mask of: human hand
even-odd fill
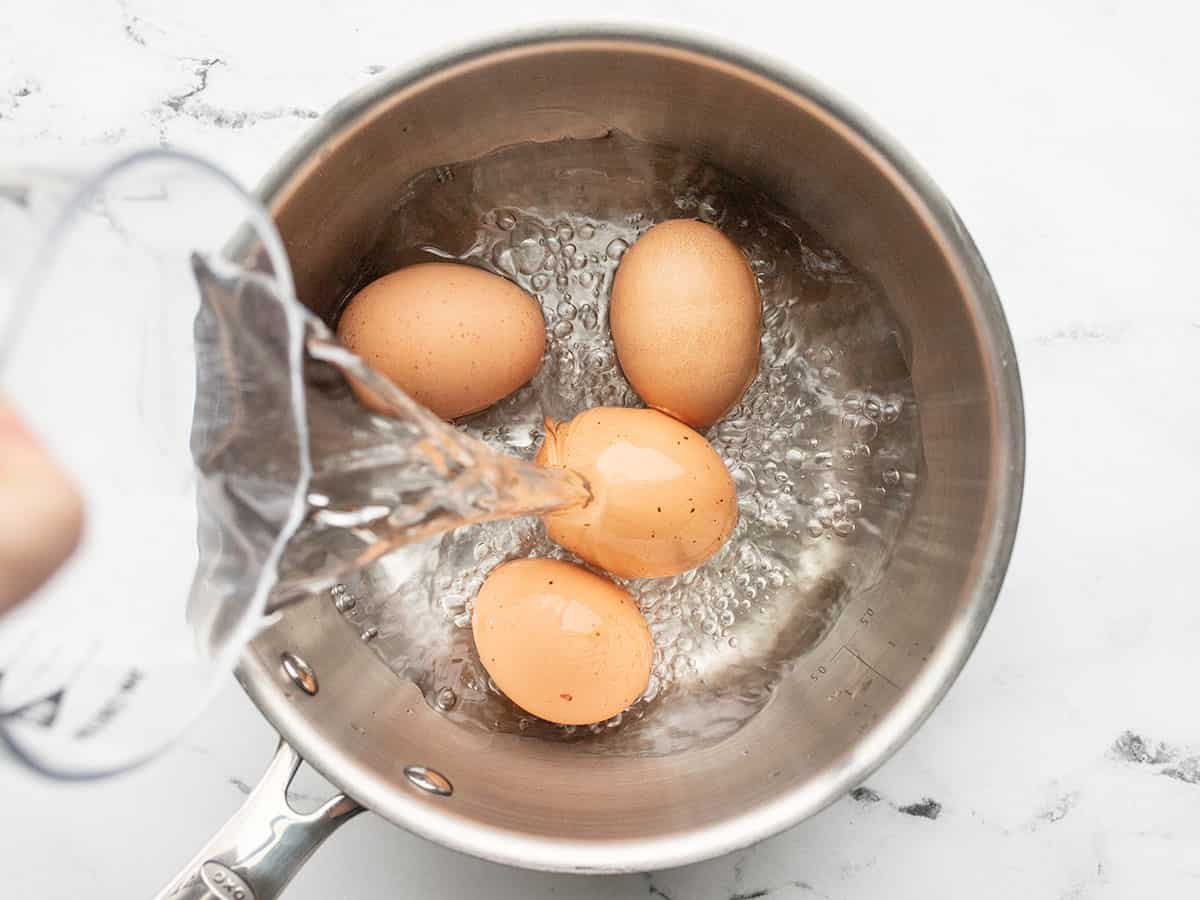
[[[0,395],[0,614],[43,585],[76,549],[82,534],[83,506],[81,498],[70,478],[39,444],[8,401]]]

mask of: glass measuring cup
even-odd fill
[[[0,392],[41,446],[71,478],[83,505],[83,538],[65,565],[31,596],[0,616],[0,739],[17,757],[46,774],[81,779],[118,771],[156,754],[184,729],[228,677],[243,646],[259,627],[281,549],[301,518],[308,466],[300,374],[304,328],[283,246],[265,210],[221,170],[186,154],[156,150],[134,153],[87,175],[0,165]],[[231,436],[250,427],[269,432],[272,447],[265,489],[248,491],[207,460],[219,457]],[[16,523],[30,512],[4,496],[0,477],[0,516]],[[219,304],[202,297],[197,278],[201,271],[222,288]],[[6,447],[0,434],[0,474]],[[273,390],[258,392],[260,376]]]

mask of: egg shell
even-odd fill
[[[740,249],[713,226],[694,220],[671,220],[653,226],[625,253],[615,276],[610,305],[610,324],[617,355],[627,379],[646,404],[701,429],[714,423],[739,401],[757,373],[761,327],[761,301],[755,277]]]
[[[523,559],[500,564],[488,576],[474,602],[472,629],[479,658],[501,691],[523,709],[543,719],[560,724],[579,725],[602,721],[628,708],[647,689],[654,646],[644,618],[630,595],[612,582],[577,565],[559,560]]]
[[[613,574],[624,577],[660,577],[674,575],[696,567],[716,553],[732,533],[738,517],[735,485],[722,460],[699,433],[658,410],[600,407],[579,414],[567,424],[546,420],[547,435],[535,459],[541,465],[569,468],[587,480],[593,498],[586,506],[548,514],[543,520],[550,538],[585,560]]]
[[[352,298],[339,319],[337,334],[345,345],[417,401],[445,419],[453,419],[483,410],[529,381],[538,370],[545,345],[545,328],[539,305],[519,287],[501,277],[473,267],[450,263],[423,263],[397,270],[370,283]],[[366,390],[355,388],[361,401],[380,412],[382,408]]]

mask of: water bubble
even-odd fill
[[[736,649],[739,643],[737,637],[733,636],[728,639],[728,646],[732,649]]]
[[[589,330],[596,328],[598,321],[598,315],[596,309],[589,304],[585,304],[581,309],[581,320],[584,327]]]
[[[861,513],[862,509],[862,504],[860,500],[856,498],[850,498],[845,501],[845,510],[848,515],[857,515]]]
[[[854,433],[859,442],[864,443],[868,443],[874,439],[878,433],[878,426],[875,421],[865,417],[859,419],[854,428]]]
[[[584,271],[578,277],[578,281],[582,287],[587,288],[591,286],[594,280],[594,275],[589,271]]]
[[[585,365],[590,371],[599,373],[609,370],[613,365],[614,359],[612,353],[606,349],[601,348],[591,350],[587,355],[585,359]]]
[[[881,421],[885,424],[894,424],[899,418],[902,406],[902,402],[897,398],[889,398],[883,405],[881,413]]]
[[[895,468],[889,468],[884,470],[881,474],[882,481],[885,486],[892,487],[899,485],[901,480],[901,473]]]
[[[817,453],[813,457],[813,461],[815,465],[822,467],[831,468],[833,464],[833,454],[828,451],[822,451]],[[816,445],[815,440],[812,444]]]
[[[559,290],[565,290],[568,286],[568,276],[565,274],[558,274],[556,277],[556,285]]]
[[[572,268],[576,270],[581,270],[585,268],[587,264],[587,259],[583,256],[576,256],[572,258]]]
[[[555,265],[555,271],[561,276],[565,276],[568,272],[570,268],[570,264],[567,259],[559,257]]]
[[[873,394],[869,394],[865,396],[862,409],[865,416],[873,422],[878,422],[882,414],[882,402],[878,396]]]
[[[859,392],[856,391],[847,393],[844,397],[842,402],[843,408],[847,413],[853,414],[861,411],[863,404],[863,395]]]
[[[590,223],[584,223],[579,226],[577,231],[579,238],[586,240],[591,239],[595,233],[595,227]]]
[[[549,272],[554,270],[556,266],[556,257],[551,254],[547,254],[542,265],[542,269]]]
[[[571,243],[565,243],[562,248],[562,255],[568,258],[574,258],[577,252],[577,248],[575,244]]]
[[[758,482],[751,467],[744,463],[740,463],[732,467],[731,475],[737,491],[739,495],[749,495],[753,493],[757,487]]]
[[[556,338],[563,339],[569,337],[573,332],[572,322],[559,320],[552,328],[552,333]]]
[[[727,609],[720,613],[720,622],[722,626],[727,627],[731,626],[735,620],[735,614]]]
[[[847,537],[855,531],[855,524],[848,520],[841,520],[834,524],[833,529],[836,534],[841,537]]]
[[[573,239],[575,235],[574,229],[567,223],[559,223],[555,229],[555,233],[558,239],[564,243]],[[570,253],[574,253],[574,248],[571,247]]]
[[[458,698],[454,690],[448,687],[442,689],[437,693],[435,701],[437,708],[444,712],[452,709],[456,703]]]
[[[652,674],[648,680],[647,686],[641,698],[642,701],[649,702],[655,699],[658,695],[661,689],[661,680]]]
[[[560,253],[561,245],[559,241],[554,237],[550,237],[545,240],[545,246],[550,256],[556,257]]]
[[[539,271],[547,255],[546,250],[536,238],[528,237],[513,246],[513,256],[517,269],[521,274],[529,276]]]
[[[628,249],[630,244],[620,238],[615,238],[606,246],[605,253],[609,259],[614,261],[619,260]]]
[[[535,292],[540,292],[544,291],[549,287],[550,279],[548,275],[543,272],[540,272],[532,277],[531,282],[531,286]]]
[[[569,299],[565,299],[559,303],[556,309],[557,315],[561,318],[568,321],[574,319],[577,313],[577,309],[573,303],[571,303]]]
[[[492,248],[491,260],[494,267],[509,277],[515,277],[517,271],[512,249],[508,244],[502,243],[498,243]]]
[[[517,223],[517,218],[510,211],[504,210],[496,214],[496,223],[500,229],[507,231],[513,229]]]
[[[775,265],[773,261],[761,256],[753,255],[749,261],[749,265],[753,273],[758,276],[764,277],[772,273],[775,269]]]
[[[335,607],[338,611],[344,613],[354,609],[356,602],[354,595],[347,593],[343,593],[335,597],[334,601]]]

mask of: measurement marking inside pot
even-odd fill
[[[880,678],[886,683],[895,689],[900,690],[899,686],[876,668],[871,665],[860,655],[844,643],[840,649],[845,650],[852,655],[869,670]]]

